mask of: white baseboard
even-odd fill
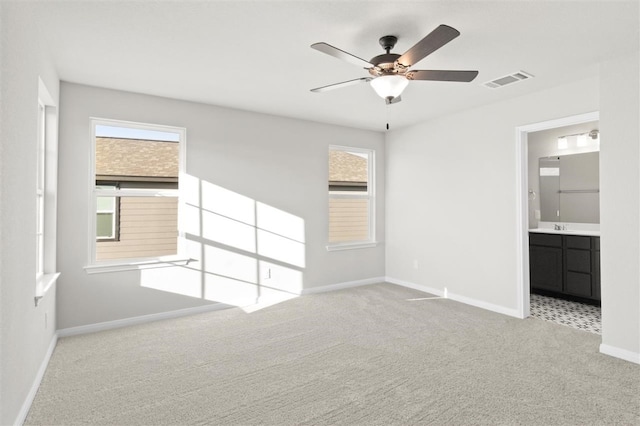
[[[300,293],[300,295],[306,295],[326,292],[350,288],[366,285],[372,284],[381,283],[385,282],[385,277],[376,277],[372,278],[354,281],[345,282],[334,284],[322,286],[303,289]]]
[[[614,357],[637,364],[640,364],[640,353],[633,352],[628,350],[604,344],[601,344],[599,349],[600,353]]]
[[[521,318],[519,311],[516,309],[512,309],[475,299],[449,292],[445,289],[439,289],[421,285],[393,278],[394,277],[386,277],[386,282],[436,295],[442,297],[487,310],[506,315],[518,318]]]
[[[494,312],[521,319],[522,318],[519,310],[515,309],[507,308],[503,306],[493,304],[483,301],[459,295],[449,292],[448,294],[448,298],[459,302],[480,308]]]
[[[427,293],[441,297],[446,297],[444,290],[430,287],[416,284],[411,282],[406,281],[393,278],[394,277],[385,277],[385,282],[409,288]]]
[[[161,320],[175,318],[229,308],[232,306],[222,303],[213,304],[177,310],[122,319],[68,328],[58,330],[58,337],[65,337],[102,331],[118,328],[146,323]]]
[[[18,426],[23,424],[28,414],[48,365],[57,343],[58,336],[54,333],[49,346],[40,366],[27,396],[14,423],[14,425]]]

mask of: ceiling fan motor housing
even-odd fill
[[[379,55],[373,58],[369,61],[373,66],[369,71],[374,75],[380,75],[388,73],[396,73],[394,69],[396,59],[402,55],[396,54],[388,53],[386,54]]]
[[[390,50],[394,47],[398,40],[396,36],[388,35],[380,38],[379,41],[380,44],[387,53],[376,56],[369,61],[374,66],[368,70],[370,74],[376,77],[386,75],[403,74],[407,70],[402,67],[398,67],[396,64],[396,60],[402,55],[390,53]]]

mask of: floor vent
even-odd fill
[[[533,77],[534,76],[523,71],[518,71],[513,73],[490,81],[482,84],[485,86],[491,88],[497,88],[522,81]]]

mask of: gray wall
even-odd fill
[[[286,291],[308,290],[315,287],[384,276],[384,136],[376,132],[364,131],[168,99],[65,83],[61,87],[59,208],[66,213],[59,218],[59,263],[62,274],[58,288],[58,325],[60,329],[220,302],[234,304],[249,303],[256,294],[256,277],[261,295],[275,288]],[[191,256],[200,260],[186,268],[169,268],[88,275],[83,268],[87,264],[89,167],[90,117],[96,117],[183,127],[187,128],[187,175],[180,184],[193,185],[189,193],[202,190],[205,194],[202,200],[189,200],[203,208],[200,212],[189,206],[186,216],[193,217],[184,226],[187,231]],[[374,248],[328,252],[326,248],[328,232],[328,147],[332,144],[376,149],[377,154],[377,236],[381,244]],[[229,205],[219,205],[219,194],[241,203],[255,203],[289,218],[304,227],[304,242],[294,250],[302,250],[302,260],[274,259],[268,254],[254,254],[240,243],[221,237],[214,228],[198,227],[198,216],[235,225],[213,212],[229,210]],[[271,280],[265,281],[264,268],[268,264],[273,268]],[[260,233],[240,223],[238,232]]]
[[[39,33],[39,29],[30,24],[37,9],[36,4],[1,2],[0,24],[1,30],[1,126],[0,223],[0,425],[13,424],[16,420],[32,386],[54,336],[56,311],[54,286],[36,308],[34,304],[36,260],[35,234],[36,214],[36,168],[38,77],[42,78],[54,100],[58,100],[58,79],[54,69],[40,43],[44,36]],[[48,322],[45,328],[45,314],[48,314]]]

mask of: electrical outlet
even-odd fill
[[[413,268],[416,270],[420,269],[419,268],[419,265],[418,260],[415,260],[414,258],[413,264]]]
[[[537,210],[536,208],[535,213],[535,219],[540,220],[541,218],[541,214],[540,210]]]

